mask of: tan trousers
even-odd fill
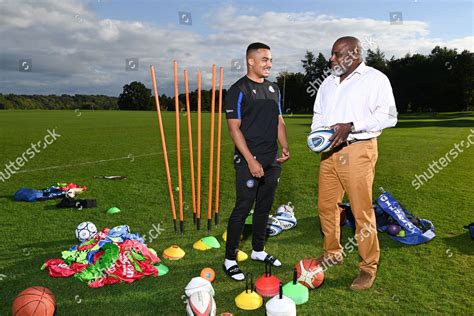
[[[318,206],[321,225],[324,236],[323,245],[325,255],[338,256],[344,254],[349,247],[342,247],[340,240],[340,214],[337,203],[341,203],[345,192],[347,193],[356,224],[356,232],[355,239],[357,243],[361,259],[359,268],[370,273],[376,273],[380,255],[379,243],[377,236],[375,215],[372,205],[372,188],[375,172],[375,167],[378,156],[377,139],[357,142],[334,151],[323,153],[321,160],[319,177]]]

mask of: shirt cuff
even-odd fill
[[[359,132],[366,131],[367,129],[367,124],[362,120],[357,120],[359,121],[354,121],[353,124],[355,131],[355,132]]]

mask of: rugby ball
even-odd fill
[[[199,291],[192,294],[189,298],[187,302],[186,309],[187,315],[192,316],[212,316],[216,315],[216,306],[214,298],[206,291]]]
[[[284,212],[274,217],[280,222],[280,225],[283,230],[287,230],[291,229],[295,227],[297,223],[296,216],[295,218],[294,214],[286,212]]]
[[[283,230],[282,226],[279,220],[271,215],[270,214],[268,219],[267,226],[267,235],[270,236],[275,236],[281,233]]]
[[[279,206],[276,211],[276,215],[280,215],[280,213],[290,213],[294,214],[294,207],[290,201],[288,204],[284,204]]]
[[[331,143],[333,142],[328,139],[334,134],[334,129],[318,129],[313,131],[308,135],[307,140],[307,144],[310,150],[316,153],[326,152],[329,151]]]
[[[195,277],[190,280],[190,282],[186,285],[185,289],[185,293],[187,297],[191,297],[192,294],[203,291],[209,293],[213,297],[215,293],[212,285],[211,282],[201,277]]]

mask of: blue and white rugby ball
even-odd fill
[[[334,134],[334,129],[318,129],[314,131],[313,131],[308,135],[307,140],[307,144],[310,150],[317,153],[325,152],[329,151],[330,146],[332,142],[328,139]]]
[[[296,218],[293,213],[283,212],[285,213],[281,213],[275,217],[275,218],[279,220],[281,228],[284,230],[288,230],[293,228],[296,226],[297,222]]]
[[[270,214],[268,219],[267,226],[267,235],[270,236],[275,236],[281,233],[283,230],[282,226],[279,220],[271,215]]]

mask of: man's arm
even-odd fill
[[[371,115],[363,120],[353,122],[355,132],[374,132],[383,130],[383,129],[395,126],[397,122],[397,111],[391,85],[388,78],[386,76],[383,80],[377,81],[380,83],[378,87],[376,96],[371,103]]]
[[[240,129],[241,121],[240,119],[227,119],[227,122],[230,135],[235,145],[238,150],[243,156],[247,163],[252,176],[259,178],[264,176],[263,166],[256,160],[250,151],[246,143],[245,138],[242,133]]]
[[[286,130],[286,126],[283,118],[281,114],[278,117],[278,140],[282,149],[281,157],[276,160],[280,163],[283,163],[287,161],[290,157],[289,148]]]
[[[311,131],[313,131],[318,128],[322,126],[321,103],[320,105],[320,92],[318,91],[315,101],[313,109],[313,117],[311,127]]]

